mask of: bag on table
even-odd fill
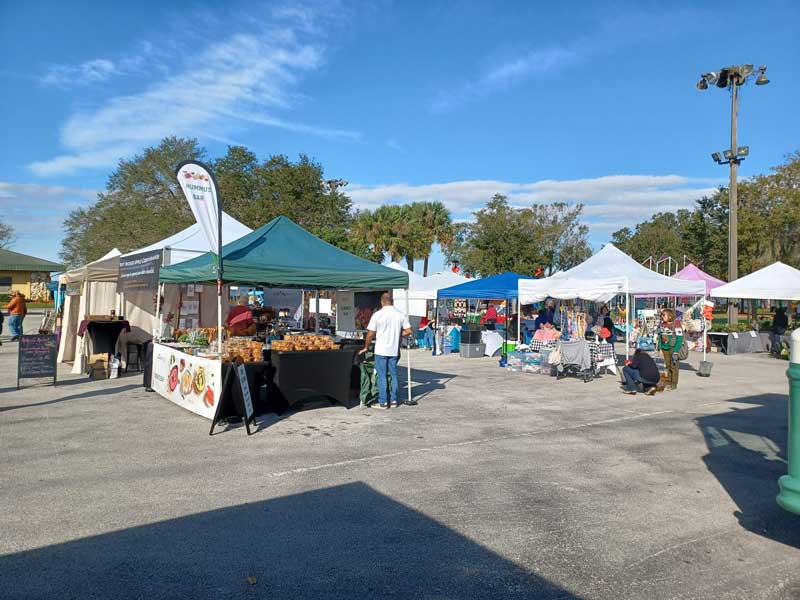
[[[561,362],[561,348],[559,344],[555,349],[551,351],[548,357],[548,364],[553,365],[559,365]]]

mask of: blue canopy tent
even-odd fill
[[[519,280],[524,279],[534,279],[532,277],[510,272],[504,273],[459,284],[448,288],[440,289],[437,294],[437,301],[436,314],[438,318],[438,299],[452,299],[459,298],[489,300],[498,300],[503,299],[507,301],[507,308],[509,300],[518,298],[519,290]],[[506,341],[508,328],[506,323],[505,331]],[[510,315],[506,314],[506,322]]]

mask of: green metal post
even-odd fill
[[[780,493],[777,498],[778,504],[787,511],[800,514],[800,329],[796,329],[791,336],[790,366],[787,372],[789,383],[788,447],[787,451],[788,463],[788,474],[779,478]]]

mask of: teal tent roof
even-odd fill
[[[224,246],[222,250],[224,281],[250,283],[281,287],[359,289],[379,289],[408,288],[408,274],[363,259],[331,245],[305,230],[286,217],[280,216],[258,229]],[[171,283],[204,282],[217,281],[217,272],[214,255],[210,252],[190,260],[160,269],[160,281]]]

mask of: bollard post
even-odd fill
[[[788,446],[787,450],[788,464],[788,474],[779,478],[780,493],[777,498],[778,504],[787,511],[800,514],[800,329],[796,329],[791,335],[790,348],[790,363],[787,373],[789,380],[788,435]]]

